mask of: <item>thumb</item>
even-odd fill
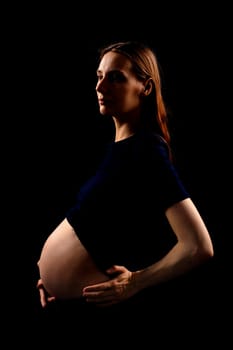
[[[108,269],[107,268],[107,272],[106,270],[107,274],[117,274],[121,273],[125,271],[125,268],[122,266],[114,265]]]

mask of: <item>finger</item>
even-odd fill
[[[107,290],[111,289],[111,284],[108,282],[104,282],[99,284],[98,284],[84,287],[83,289],[83,293],[90,292],[92,293],[95,292],[107,291]]]
[[[36,286],[38,289],[43,288],[43,284],[41,279],[39,279]]]
[[[51,302],[55,300],[56,298],[52,296],[47,298],[47,302]]]
[[[47,303],[47,299],[44,291],[43,288],[39,288],[40,301],[43,308],[46,307]]]

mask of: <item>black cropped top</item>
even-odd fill
[[[110,143],[105,156],[96,173],[81,187],[77,197],[77,203],[67,211],[67,219],[74,229],[82,243],[92,256],[100,268],[105,270],[113,264],[122,265],[133,271],[148,266],[162,257],[171,247],[175,243],[176,239],[166,219],[165,212],[167,208],[189,196],[173,164],[170,160],[167,145],[159,136],[147,131],[141,131],[125,139]]]

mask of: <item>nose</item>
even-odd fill
[[[107,87],[106,80],[105,78],[100,78],[102,79],[99,79],[96,85],[96,91],[102,93],[106,91]]]

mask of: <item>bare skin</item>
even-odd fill
[[[47,296],[50,302],[56,298],[62,299],[75,298],[82,298],[82,290],[84,286],[102,281],[106,281],[108,279],[107,275],[100,271],[97,267],[90,255],[80,241],[77,235],[68,221],[65,218],[51,234],[46,241],[43,247],[38,265],[41,279],[38,283],[38,288],[40,292],[42,304],[45,305],[45,296]],[[46,294],[43,294],[43,290],[45,290]],[[51,299],[49,295],[53,296]]]

